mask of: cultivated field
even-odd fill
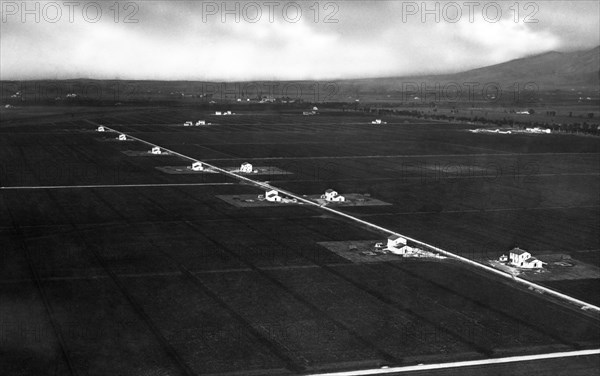
[[[181,375],[220,374],[243,375],[294,374],[475,359],[599,347],[600,323],[595,316],[452,261],[407,260],[354,263],[318,243],[383,239],[387,236],[307,205],[233,206],[217,196],[264,195],[263,191],[220,174],[170,174],[159,168],[188,164],[176,155],[135,157],[123,151],[148,152],[148,146],[138,142],[103,142],[94,130],[98,123],[224,169],[246,162],[288,172],[251,177],[303,196],[321,195],[328,187],[343,193],[365,194],[392,205],[336,207],[344,212],[475,260],[495,259],[516,245],[535,254],[566,254],[584,264],[600,265],[600,143],[597,138],[566,135],[495,135],[466,133],[469,125],[425,122],[389,117],[385,126],[371,126],[371,117],[353,112],[325,111],[315,116],[301,116],[301,112],[238,111],[236,116],[213,116],[212,112],[183,108],[96,110],[65,116],[50,111],[42,117],[22,116],[0,126],[0,261],[0,368],[5,375]],[[540,281],[540,283],[598,305],[598,279]],[[578,375],[593,375],[600,369],[596,361],[556,360],[549,362]],[[185,120],[211,121],[211,126],[183,127]]]

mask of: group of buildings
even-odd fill
[[[184,124],[184,126],[198,126],[209,125],[212,123],[208,123],[204,120],[199,120],[195,123],[192,121],[186,121]]]
[[[279,196],[279,192],[273,189],[265,192],[264,199],[271,202],[296,202],[296,200],[290,199],[286,199],[285,197]],[[324,194],[320,196],[322,200],[323,199],[329,202],[343,202],[346,200],[344,196],[339,195],[338,192],[332,189],[327,189]]]
[[[271,202],[290,203],[296,203],[297,199],[284,196],[280,196],[278,191],[273,189],[265,192],[264,199],[267,201]],[[259,196],[259,199],[262,199],[264,197]]]
[[[541,269],[546,263],[532,256],[532,253],[516,247],[509,252],[508,256],[504,254],[497,260],[508,265],[515,267],[527,269]],[[388,237],[386,247],[389,252],[396,254],[405,256],[416,255],[423,251],[419,249],[408,245],[407,239],[398,235],[393,235]],[[296,200],[279,195],[278,190],[272,189],[265,192],[264,199],[270,202],[296,202]],[[345,202],[346,198],[333,189],[328,189],[319,197],[328,202]],[[239,173],[257,173],[252,164],[245,162],[240,165]],[[191,166],[191,170],[196,171],[203,171],[204,167],[201,162],[195,161]],[[162,149],[157,146],[153,146],[149,153],[157,155],[163,154]],[[126,141],[128,137],[124,134],[119,134],[117,138],[120,141]],[[97,129],[98,132],[105,132],[106,128],[100,125]],[[188,126],[193,122],[186,122]],[[381,242],[376,246],[382,246]],[[205,121],[198,121],[203,123]]]
[[[504,255],[500,256],[499,261],[507,264],[514,267],[529,269],[538,269],[543,268],[544,262],[532,256],[530,252],[524,250],[516,247],[510,251],[508,256]]]
[[[305,116],[309,116],[318,114],[318,107],[314,106],[316,107],[311,108],[313,109],[308,111],[303,111],[303,115]]]
[[[343,202],[346,200],[344,196],[338,194],[338,192],[332,189],[327,189],[323,195],[321,195],[321,199],[323,199],[329,202]]]

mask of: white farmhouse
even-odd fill
[[[194,171],[200,171],[204,170],[204,168],[201,162],[197,161],[191,165],[191,169]]]
[[[407,245],[407,239],[397,235],[393,235],[388,237],[387,244],[387,248],[391,253],[398,254],[402,255],[411,254],[415,252],[414,248]]]
[[[216,115],[220,116],[221,114],[222,116],[222,112],[220,111],[216,111],[215,114]]]
[[[105,128],[103,126],[99,126],[97,129],[98,132],[105,132]]]
[[[517,247],[510,251],[509,256],[510,264],[517,267],[524,268],[542,268],[544,263],[540,260],[534,257],[528,252]]]
[[[157,154],[157,155],[162,153],[161,149],[159,148],[161,147],[156,146],[151,149],[151,154]]]
[[[385,122],[380,119],[377,119],[373,121],[372,120],[371,124],[381,125],[382,124],[387,124],[387,122]]]
[[[195,125],[198,126],[202,125],[206,125],[206,124],[205,120],[198,120]]]
[[[253,168],[252,164],[251,164],[247,162],[243,162],[240,168],[240,172],[247,173],[251,173],[253,172]]]
[[[278,191],[274,190],[270,190],[265,193],[265,198],[267,201],[274,202],[281,202],[282,200],[282,198],[278,195]]]
[[[193,122],[191,121],[186,121],[184,124],[184,126],[192,126],[193,124]]]
[[[124,141],[128,139],[127,138],[125,134],[121,134],[118,136],[118,140],[120,141]]]
[[[326,190],[324,195],[320,197],[323,198],[327,201],[334,202],[341,202],[345,201],[345,197],[338,194],[338,192],[333,190],[334,189],[330,189]]]
[[[406,245],[408,241],[404,238],[400,236],[396,235],[392,235],[388,237],[387,242],[387,247],[391,249],[392,248],[399,248]]]

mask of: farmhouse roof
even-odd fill
[[[324,192],[329,193],[334,192],[334,190],[332,189],[328,189]]]
[[[535,261],[538,261],[538,259],[534,257],[531,257],[525,260],[526,263],[531,263]]]
[[[525,253],[529,253],[528,252],[517,247],[510,251],[510,253],[517,254],[517,255],[521,255]]]
[[[390,240],[396,240],[403,237],[396,235],[392,235],[387,238]]]

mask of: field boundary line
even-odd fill
[[[70,185],[48,186],[6,186],[0,187],[0,190],[22,190],[45,189],[73,189],[96,188],[125,188],[148,187],[168,187],[191,186],[211,186],[230,185],[234,185],[234,183],[164,183],[149,183],[147,184],[117,184],[95,185]]]
[[[180,153],[160,146],[117,130],[104,126],[107,130],[125,135],[129,138],[153,147],[159,147],[168,152],[190,161],[203,163],[214,170],[238,180],[244,181],[262,189],[266,191],[275,190],[279,192],[306,204],[313,206],[361,224],[387,234],[392,235],[400,236],[417,244],[435,251],[443,255],[460,261],[467,264],[527,286],[534,289],[548,294],[576,305],[581,309],[589,310],[592,309],[600,314],[600,307],[586,302],[557,291],[491,267],[471,260],[465,257],[461,256],[424,242],[396,232],[366,221],[345,213],[310,200],[291,192],[278,188],[267,183],[256,181],[246,177]],[[87,121],[92,124],[100,125],[89,120]]]
[[[480,153],[458,154],[414,154],[402,155],[398,154],[394,155],[370,155],[348,156],[326,156],[304,157],[300,156],[294,157],[264,157],[266,158],[257,157],[245,158],[247,160],[279,160],[296,159],[301,160],[324,159],[358,159],[411,158],[433,158],[438,157],[442,158],[455,157],[483,157],[492,156],[503,157],[526,156],[554,156],[577,155],[585,155],[594,156],[600,154],[592,152],[588,153],[583,152],[571,153],[497,153]],[[209,158],[208,161],[240,160],[244,158]],[[262,144],[246,144],[249,145],[264,145]],[[206,144],[210,146],[214,144]],[[203,146],[201,143],[199,146]]]
[[[566,352],[561,352],[541,354],[517,356],[500,358],[486,359],[445,363],[427,364],[421,364],[413,366],[409,366],[381,368],[366,370],[311,374],[306,376],[364,376],[373,375],[422,371],[475,366],[482,365],[501,364],[518,362],[571,357],[594,355],[600,354],[600,349],[593,349],[589,350],[581,350]]]

